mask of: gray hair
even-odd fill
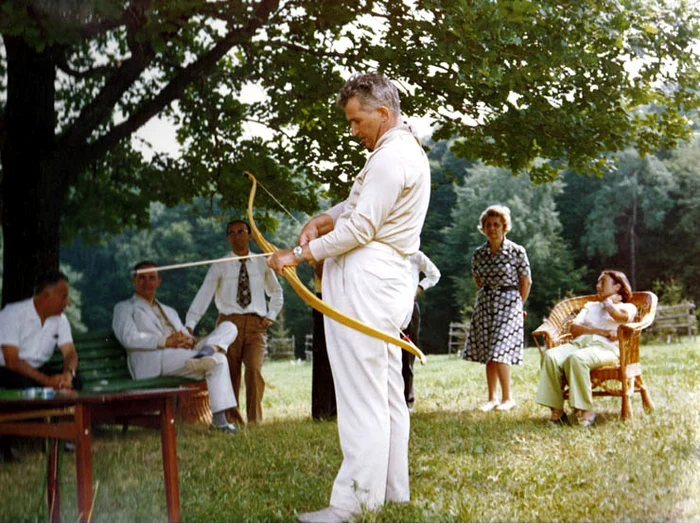
[[[487,218],[492,217],[499,217],[503,222],[505,226],[504,229],[504,233],[508,233],[511,229],[511,219],[510,210],[507,206],[501,205],[491,205],[484,211],[482,213],[479,220],[478,230],[483,234],[485,234],[483,227]]]
[[[382,106],[386,107],[397,116],[400,116],[400,103],[398,89],[384,76],[377,72],[369,73],[355,73],[349,78],[337,97],[337,104],[343,109],[351,98],[357,97],[363,110],[373,110]]]

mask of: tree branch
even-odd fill
[[[267,45],[280,47],[284,47],[291,50],[317,57],[330,57],[346,59],[348,58],[353,59],[357,59],[357,54],[348,55],[348,54],[335,51],[323,51],[311,49],[292,43],[280,41],[265,41],[263,45]]]
[[[132,0],[125,16],[127,20],[127,40],[131,53],[131,57],[122,63],[107,80],[102,90],[89,104],[85,106],[78,117],[57,141],[57,151],[64,151],[76,150],[85,143],[91,134],[109,115],[120,98],[139,77],[149,62],[153,59],[154,53],[150,45],[138,43],[135,35],[147,22],[146,12],[150,5],[150,0]]]
[[[132,134],[171,103],[180,97],[188,85],[212,69],[216,64],[233,46],[248,42],[269,18],[270,14],[279,5],[279,0],[261,0],[247,26],[241,30],[230,32],[207,53],[183,69],[157,94],[144,104],[126,120],[112,129],[93,143],[86,146],[79,144],[71,144],[71,159],[77,157],[79,166],[74,169],[70,179],[65,182],[70,184],[77,175],[88,163],[96,161],[102,158],[121,141]]]
[[[71,67],[66,58],[65,52],[62,50],[56,54],[56,66],[64,73],[75,78],[85,79],[88,78],[96,78],[103,77],[115,72],[115,68],[107,65],[96,67],[83,71],[79,71]],[[117,68],[122,64],[119,61]]]

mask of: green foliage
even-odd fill
[[[591,267],[587,279],[592,285],[601,269],[617,268],[627,273],[635,289],[651,289],[655,281],[677,281],[683,286],[685,294],[696,300],[700,297],[697,260],[700,253],[696,246],[699,240],[697,224],[700,219],[697,212],[700,187],[699,150],[697,141],[670,153],[663,152],[643,159],[633,150],[627,151],[622,155],[616,168],[601,179],[579,176],[573,173],[566,173],[563,179],[566,185],[563,193],[557,197],[566,240],[572,245],[576,265]]]
[[[683,286],[675,279],[668,280],[670,281],[656,280],[652,286],[652,291],[659,297],[659,304],[670,305],[679,304],[687,300],[685,299]]]
[[[453,1],[427,0],[418,4],[425,9],[420,20],[393,16],[384,57],[393,59],[392,74],[406,76],[419,88],[409,103],[424,107],[439,107],[442,115],[436,141],[458,135],[464,138],[455,144],[455,154],[470,159],[480,159],[487,164],[509,168],[514,174],[532,168],[534,182],[552,180],[565,167],[583,173],[602,174],[609,163],[599,153],[616,153],[633,144],[645,155],[659,147],[660,132],[674,144],[690,135],[686,113],[697,107],[698,56],[692,49],[698,28],[698,11],[688,2],[603,1],[563,2],[558,0],[531,2]],[[676,79],[664,63],[666,58],[679,66]],[[537,157],[563,161],[558,164],[535,164]],[[655,113],[637,112],[638,108],[652,104],[659,110]],[[630,73],[630,61],[640,69]]]
[[[120,1],[116,0],[0,0],[3,50],[0,54],[0,141],[2,168],[3,228],[13,256],[5,258],[7,276],[14,284],[2,299],[14,298],[30,286],[33,274],[58,264],[58,240],[99,242],[102,235],[148,224],[151,201],[173,206],[219,195],[224,209],[243,209],[249,187],[241,172],[251,170],[263,184],[275,188],[286,207],[310,214],[319,208],[317,187],[325,185],[334,201],[344,196],[366,153],[360,144],[347,145],[347,123],[333,101],[350,72],[377,69],[388,74],[401,89],[403,111],[407,116],[429,115],[437,125],[436,140],[459,137],[452,145],[458,156],[529,175],[535,183],[554,179],[565,166],[578,172],[602,173],[610,163],[608,156],[634,145],[642,155],[662,147],[669,149],[690,134],[689,114],[698,106],[699,58],[692,46],[700,34],[699,6],[687,1],[642,0],[564,1],[421,0],[411,3],[382,0],[299,2],[264,0],[254,3],[193,0]],[[134,134],[156,115],[176,125],[181,156],[143,153]],[[19,209],[7,205],[24,200],[28,192],[38,196]]]
[[[624,244],[617,241],[617,236],[632,237],[639,237],[642,228],[653,232],[663,226],[665,214],[672,205],[669,193],[674,184],[672,176],[663,164],[656,157],[641,158],[636,151],[627,151],[612,171],[606,174],[604,184],[598,184],[601,189],[597,191],[587,218],[582,243],[589,256],[613,257]],[[627,249],[630,257],[637,255]]]
[[[134,291],[130,276],[130,272],[136,263],[146,259],[154,261],[160,266],[219,258],[231,250],[225,240],[225,225],[228,220],[217,205],[212,206],[212,215],[203,215],[187,209],[183,204],[170,210],[161,204],[152,204],[147,230],[128,229],[119,235],[111,237],[104,236],[103,244],[87,246],[80,240],[61,250],[61,259],[80,270],[82,278],[76,285],[82,292],[84,301],[83,320],[90,329],[111,328],[113,308],[117,301],[128,298]],[[158,292],[159,299],[176,309],[183,320],[191,302],[203,280],[208,266],[196,266],[185,269],[165,271],[161,274],[163,282]],[[198,326],[198,332],[207,333],[214,327],[217,313],[211,309]]]
[[[477,228],[480,215],[487,206],[498,203],[506,205],[511,209],[512,229],[507,238],[526,248],[531,267],[533,286],[525,308],[529,311],[527,326],[528,331],[537,327],[552,305],[565,294],[582,290],[582,270],[574,268],[572,253],[562,239],[558,212],[555,205],[554,196],[563,190],[560,182],[537,187],[526,175],[514,176],[502,169],[477,165],[467,169],[462,183],[454,188],[457,198],[455,206],[451,211],[452,223],[442,231],[443,241],[436,264],[450,276],[445,291],[454,299],[457,310],[466,310],[473,305],[476,295],[476,288],[471,275],[471,257],[474,250],[486,241]]]
[[[405,114],[431,114],[440,126],[435,140],[460,135],[462,139],[454,144],[457,155],[507,168],[516,173],[529,169],[534,182],[553,180],[565,165],[576,171],[601,173],[606,164],[600,154],[621,151],[633,143],[643,155],[660,147],[671,148],[689,133],[685,114],[697,107],[698,57],[690,47],[700,33],[697,6],[687,2],[615,1],[464,2],[420,1],[413,6],[388,0],[314,3],[260,2],[257,13],[239,2],[172,1],[128,5],[114,0],[82,2],[4,1],[0,33],[23,40],[37,52],[49,51],[57,72],[55,109],[59,150],[77,135],[85,139],[60,152],[71,159],[63,236],[68,241],[80,233],[91,237],[147,223],[148,201],[159,201],[171,205],[199,196],[222,195],[224,208],[241,207],[246,192],[241,173],[249,169],[280,190],[286,206],[310,212],[318,207],[311,185],[326,182],[335,198],[344,195],[348,185],[339,174],[354,175],[363,155],[362,148],[345,146],[346,123],[332,101],[348,72],[377,67],[400,83]],[[177,124],[182,157],[142,156],[129,136],[157,113]],[[251,123],[265,127],[265,139],[249,137]],[[252,85],[261,89],[264,97],[252,100],[244,94]],[[5,52],[0,60],[0,73],[13,58]],[[636,109],[652,104],[658,110],[640,113]],[[309,186],[294,177],[293,171],[302,172]],[[537,162],[538,157],[558,160],[557,164]],[[627,69],[630,61],[639,68],[632,75]],[[84,209],[91,209],[97,217],[91,222]]]
[[[216,259],[231,251],[225,236],[225,226],[229,219],[246,218],[236,213],[228,217],[222,210],[219,197],[208,202],[196,198],[193,206],[179,205],[169,210],[162,204],[151,204],[147,229],[128,229],[118,235],[105,237],[99,246],[77,241],[62,250],[61,259],[79,268],[80,274],[73,286],[78,296],[82,295],[83,319],[89,329],[111,328],[113,308],[118,301],[128,298],[134,292],[129,270],[139,261],[150,258],[160,266]],[[159,299],[177,310],[183,321],[193,299],[204,279],[209,266],[203,265],[161,272],[162,284],[158,292]],[[304,335],[311,332],[311,310],[300,299],[283,278],[279,278],[284,289],[284,308],[278,323],[271,331],[271,336],[295,336],[297,354],[303,354]],[[308,217],[300,214],[295,218],[279,213],[271,213],[263,221],[267,223],[266,236],[271,242],[281,247],[288,247],[295,243],[301,226],[294,220],[305,221]],[[218,313],[213,302],[197,327],[197,334],[206,334],[214,328]],[[313,280],[310,267],[303,265],[298,270],[301,280],[311,284]],[[80,312],[80,299],[75,304]],[[275,234],[268,231],[276,226]]]

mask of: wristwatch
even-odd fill
[[[305,261],[305,259],[303,255],[303,250],[302,246],[296,246],[292,251],[293,254],[299,262],[301,262]]]

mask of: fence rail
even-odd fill
[[[469,330],[469,323],[451,322],[449,326],[448,354],[454,354],[458,357],[461,357]]]
[[[680,341],[680,336],[685,335],[695,337],[697,329],[697,319],[694,313],[695,305],[693,302],[683,302],[683,303],[672,305],[658,305],[654,323],[650,327],[649,331],[661,337],[665,337],[668,344],[675,340]]]

